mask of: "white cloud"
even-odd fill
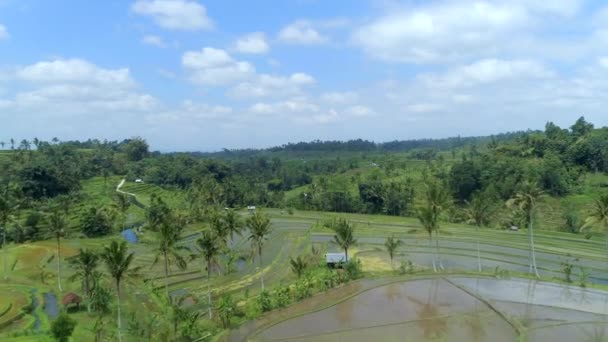
[[[148,45],[155,46],[161,48],[165,48],[166,46],[165,42],[163,40],[160,36],[152,35],[147,35],[142,38],[142,43]]]
[[[1,40],[9,38],[9,34],[6,28],[6,27],[1,24],[0,25],[0,40]]]
[[[310,102],[304,98],[293,98],[288,100],[271,103],[258,102],[254,104],[250,107],[250,111],[257,114],[283,114],[306,113],[317,113],[320,109],[317,105]]]
[[[345,109],[344,112],[347,116],[358,117],[364,117],[371,116],[375,114],[374,110],[366,106],[358,105],[354,105],[356,106],[352,106]]]
[[[156,113],[151,114],[146,116],[146,122],[152,125],[162,126],[167,124],[180,123],[188,125],[192,125],[193,122],[206,122],[206,120],[229,120],[233,112],[233,108],[221,105],[211,105],[203,103],[197,103],[191,100],[185,100],[177,108]]]
[[[264,33],[260,32],[255,32],[246,35],[240,38],[236,41],[234,49],[238,52],[242,53],[255,54],[263,54],[268,52],[270,48],[266,40]]]
[[[34,82],[72,82],[91,83],[115,86],[129,86],[133,85],[133,80],[131,79],[129,69],[125,68],[117,69],[103,69],[87,61],[80,59],[59,59],[51,61],[43,61],[22,68],[17,71],[16,76],[22,80]]]
[[[206,47],[199,51],[188,51],[183,54],[182,59],[182,65],[192,73],[190,78],[193,82],[204,85],[224,85],[245,80],[251,77],[255,74],[255,69],[250,63],[241,61],[234,60],[225,50]]]
[[[198,30],[207,30],[213,28],[213,22],[207,15],[205,7],[196,1],[190,0],[139,0],[132,4],[131,9],[135,13],[145,16],[149,16],[161,27],[174,30],[187,30],[191,31]]]
[[[608,69],[608,57],[600,57],[598,60],[598,62],[600,65],[601,66]]]
[[[333,104],[347,104],[355,102],[358,98],[358,95],[354,92],[328,92],[321,95],[321,100],[328,103]]]
[[[578,12],[581,1],[575,0],[542,2],[521,0],[501,1],[485,0],[487,1],[455,1],[423,2],[419,5],[399,8],[387,15],[377,18],[355,30],[352,34],[352,41],[373,57],[386,61],[414,63],[438,63],[497,56],[500,52],[512,53],[515,46],[525,54],[528,44],[521,44],[531,40],[531,34],[555,17],[570,16]]]
[[[480,84],[485,84],[499,82],[547,78],[554,76],[554,73],[539,62],[527,60],[510,60],[484,59],[468,65],[456,67],[441,75],[423,75],[419,78],[430,86],[458,88],[459,87],[468,87]]]
[[[326,43],[330,40],[325,36],[321,35],[313,26],[311,22],[304,20],[299,20],[292,23],[285,27],[280,31],[278,35],[278,39],[286,43],[295,44],[307,45],[322,44]]]
[[[254,79],[250,81],[240,83],[232,89],[230,90],[229,95],[239,98],[279,97],[301,94],[303,87],[309,86],[315,83],[315,79],[310,75],[303,73],[294,73],[287,77],[264,74],[260,74]]]

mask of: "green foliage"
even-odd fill
[[[145,140],[139,137],[136,137],[129,140],[123,147],[123,149],[126,154],[129,161],[140,161],[148,155],[149,151],[148,152],[149,146]]]
[[[310,280],[306,278],[300,278],[295,284],[295,291],[294,295],[296,299],[297,300],[301,300],[310,297],[312,294],[312,284]]]
[[[266,312],[272,310],[273,308],[272,297],[268,291],[263,289],[257,299],[257,303],[259,307],[262,312]]]
[[[402,245],[403,243],[400,239],[396,239],[394,235],[392,235],[386,239],[385,244],[384,244],[390,258],[391,264],[392,266],[394,255],[398,247]]]
[[[51,323],[51,333],[53,337],[57,340],[61,342],[67,342],[72,334],[77,324],[76,320],[72,319],[67,313],[63,312],[57,317],[57,319]]]
[[[274,293],[274,297],[275,305],[278,308],[283,308],[287,306],[291,302],[290,289],[288,286],[280,286],[275,289]]]
[[[405,275],[414,273],[415,269],[414,264],[409,260],[405,261],[402,261],[399,267],[399,274]]]
[[[570,260],[567,260],[561,263],[561,270],[564,276],[564,281],[568,283],[572,283],[572,274],[573,268],[574,266]]]
[[[220,297],[216,309],[221,321],[224,328],[229,328],[232,317],[235,315],[237,308],[236,304],[232,298],[231,294],[225,294]]]
[[[111,233],[114,224],[114,220],[113,213],[110,213],[106,208],[100,208],[90,207],[84,211],[80,219],[80,223],[81,231],[88,237],[98,237],[107,235]]]
[[[349,279],[357,279],[362,277],[363,276],[363,272],[362,268],[361,261],[357,259],[353,259],[346,263],[345,267],[346,275],[347,273]]]
[[[81,248],[78,254],[67,259],[68,263],[76,272],[70,277],[71,282],[79,278],[81,279],[82,290],[84,291],[85,295],[90,297],[95,284],[94,274],[98,266],[100,257],[98,254],[90,250]]]
[[[334,221],[331,227],[335,233],[334,238],[334,242],[343,249],[344,249],[346,257],[346,261],[348,261],[348,249],[352,246],[356,245],[357,241],[354,237],[355,226],[345,219],[341,218]]]
[[[305,272],[308,265],[306,261],[300,256],[296,258],[290,257],[290,264],[292,272],[299,278],[301,278],[304,273]]]

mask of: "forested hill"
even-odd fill
[[[218,152],[193,152],[192,155],[219,158],[232,158],[247,157],[259,155],[280,155],[282,152],[287,153],[292,152],[297,154],[299,152],[305,153],[316,152],[408,152],[415,149],[430,149],[438,151],[444,151],[461,148],[465,146],[477,145],[480,146],[495,143],[510,141],[528,134],[538,133],[541,131],[522,131],[518,132],[510,132],[487,136],[454,137],[435,139],[396,140],[387,142],[378,143],[371,141],[359,139],[344,141],[325,141],[317,140],[309,142],[304,142],[290,143],[278,146],[262,149],[224,149]]]

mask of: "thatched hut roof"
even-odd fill
[[[82,298],[76,294],[71,292],[70,292],[63,297],[62,304],[64,305],[75,304],[79,304],[82,300]]]

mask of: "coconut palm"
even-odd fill
[[[269,217],[260,211],[259,211],[254,214],[248,218],[246,224],[249,230],[249,235],[248,239],[251,241],[254,252],[257,252],[260,266],[260,270],[261,278],[260,276],[262,290],[264,290],[264,285],[262,265],[262,256],[263,246],[268,237],[271,232],[271,225]]]
[[[90,250],[81,248],[78,254],[68,259],[67,260],[70,266],[77,271],[68,280],[73,281],[79,278],[81,279],[82,288],[86,296],[90,299],[91,297],[94,285],[94,278],[93,280],[94,273],[99,263],[100,256],[96,253]]]
[[[211,271],[212,267],[217,266],[217,257],[220,253],[221,248],[220,246],[220,242],[215,234],[212,231],[206,230],[202,232],[202,233],[200,238],[196,240],[196,244],[201,251],[201,257],[205,260],[206,264],[207,272],[208,294],[208,310],[209,318],[212,319],[212,304],[211,300],[210,279]]]
[[[127,194],[120,193],[116,193],[114,198],[115,200],[114,207],[119,214],[119,218],[120,218],[119,222],[121,232],[125,227],[127,217],[127,213],[130,207],[131,203],[130,199]]]
[[[528,228],[528,234],[530,247],[529,258],[530,263],[529,268],[530,273],[534,273],[536,277],[539,277],[536,261],[534,239],[533,226],[538,203],[542,198],[544,194],[535,182],[524,181],[521,185],[515,196],[507,201],[507,206],[518,208],[524,215],[524,221]]]
[[[233,241],[234,235],[235,234],[241,235],[243,227],[243,223],[238,214],[235,210],[231,209],[226,209],[224,212],[223,219],[224,223],[224,227],[226,231],[230,236],[230,240]]]
[[[385,246],[390,258],[391,267],[393,267],[393,263],[394,255],[398,247],[404,243],[400,240],[398,238],[397,240],[393,234],[392,236],[388,237],[385,242]]]
[[[351,223],[344,219],[339,219],[334,223],[333,228],[335,233],[334,238],[334,242],[342,248],[345,252],[345,261],[348,262],[348,249],[352,246],[356,245],[357,241],[354,237],[354,233],[355,227]]]
[[[223,218],[219,211],[214,209],[209,214],[209,220],[210,226],[216,236],[222,244],[223,247],[227,247],[228,236],[229,234],[227,227]]]
[[[292,270],[297,276],[297,278],[300,278],[304,273],[307,267],[307,264],[305,260],[299,256],[295,259],[290,257],[290,265]]]
[[[168,296],[169,294],[169,287],[168,289],[170,265],[174,264],[181,270],[186,269],[187,263],[184,257],[181,253],[188,248],[178,244],[185,222],[186,221],[177,217],[173,217],[173,218],[166,220],[160,224],[159,231],[159,244],[157,248],[157,253],[153,261],[152,266],[156,265],[162,256],[164,263],[165,287]]]
[[[55,210],[51,215],[49,219],[49,233],[52,237],[56,239],[57,247],[57,270],[58,288],[60,292],[62,291],[61,276],[61,239],[65,233],[65,227],[67,224],[66,220],[63,214],[59,211]]]
[[[124,241],[119,242],[115,240],[108,246],[104,246],[101,256],[102,259],[105,263],[108,270],[116,285],[117,303],[117,316],[118,340],[122,342],[121,327],[121,318],[120,295],[120,287],[121,281],[128,272],[132,271],[131,264],[134,258],[134,252],[129,253],[127,250],[127,243]]]
[[[432,234],[435,233],[435,244],[436,252],[439,264],[439,268],[443,269],[444,268],[441,260],[439,246],[439,220],[441,213],[449,207],[451,203],[450,196],[445,186],[436,181],[430,181],[425,184],[424,201],[421,207],[417,208],[417,215],[419,220],[429,235],[429,247],[432,247]],[[433,268],[435,272],[437,270],[435,261],[435,257],[433,254]]]
[[[583,230],[598,225],[604,230],[606,242],[606,250],[608,253],[608,194],[604,194],[595,200],[594,204],[585,224],[581,229]]]
[[[479,228],[487,225],[490,221],[494,213],[494,207],[491,200],[479,193],[474,193],[470,201],[464,201],[468,205],[465,209],[465,214],[469,223],[474,224],[476,228],[476,236],[478,271],[481,272],[482,268],[480,254]]]

